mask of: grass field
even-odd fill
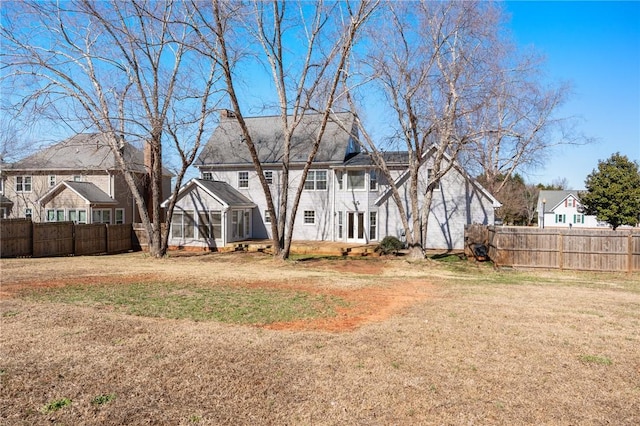
[[[495,270],[489,265],[444,258],[439,261],[410,262],[401,258],[326,259],[306,258],[280,263],[263,254],[218,254],[175,256],[156,261],[139,252],[114,256],[0,260],[0,425],[63,424],[67,425],[124,424],[211,425],[477,424],[640,425],[640,276],[546,271]]]

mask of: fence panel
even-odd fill
[[[73,222],[53,222],[49,223],[33,223],[33,257],[41,257],[62,256],[69,255],[74,253]]]
[[[119,225],[109,225],[106,227],[107,235],[107,253],[117,253],[132,250],[133,245],[132,240],[133,229],[131,224],[121,224]]]
[[[31,219],[2,219],[0,222],[0,257],[11,257],[30,256],[32,253],[32,241],[33,231]]]
[[[102,224],[80,224],[75,226],[75,236],[76,240],[75,249],[75,255],[88,255],[106,253],[107,251],[106,225]]]
[[[34,223],[29,219],[1,219],[0,224],[0,257],[12,257],[29,256],[38,257],[74,255],[84,255],[125,252],[133,249],[133,233],[131,224],[117,225],[95,224],[84,224],[76,225],[72,222],[58,222]]]
[[[489,256],[497,265],[504,266],[550,268],[578,270],[631,272],[640,270],[640,229],[626,229],[613,231],[608,229],[547,229],[516,227],[489,227]]]

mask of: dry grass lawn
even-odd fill
[[[277,262],[263,254],[212,254],[152,260],[140,252],[115,256],[0,260],[0,425],[63,424],[67,425],[122,424],[197,425],[312,425],[469,424],[640,425],[640,279],[636,276],[566,272],[495,270],[489,265],[470,262],[411,262],[401,259],[348,259]],[[75,284],[125,286],[135,282],[155,283],[162,280],[203,287],[228,286],[293,290],[338,297],[345,302],[332,317],[256,325],[135,316],[102,304],[55,303],[26,297],[25,291]]]

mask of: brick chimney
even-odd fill
[[[152,164],[152,149],[151,145],[148,141],[144,141],[144,155],[143,160],[145,169],[147,174],[151,174]]]

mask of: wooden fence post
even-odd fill
[[[558,234],[558,256],[559,270],[563,270],[563,260],[564,255],[563,250],[563,235],[560,231]]]
[[[633,270],[633,234],[630,230],[628,237],[627,238],[627,271],[630,275],[631,274]]]

